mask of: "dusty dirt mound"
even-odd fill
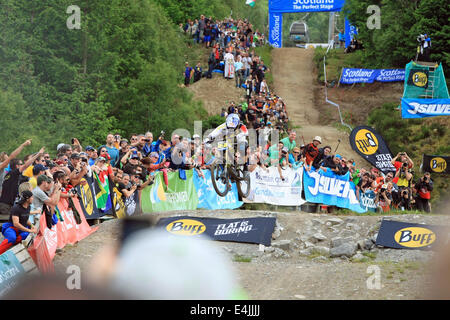
[[[203,78],[195,83],[191,84],[188,88],[194,95],[194,99],[202,101],[204,107],[207,111],[209,115],[215,115],[220,114],[222,108],[227,108],[232,100],[237,104],[245,101],[244,96],[244,89],[240,88],[236,88],[234,79],[226,80],[221,73],[213,73],[212,79]]]
[[[374,82],[373,84],[355,85],[343,85],[328,89],[328,99],[340,105],[341,111],[344,117],[349,122],[356,125],[361,125],[365,124],[369,113],[372,109],[381,107],[384,103],[397,101],[400,105],[400,100],[403,94],[403,82],[385,83]],[[320,113],[320,122],[328,124],[339,121],[339,117],[336,108],[325,102],[325,96],[323,86],[316,85],[314,91],[314,100]]]

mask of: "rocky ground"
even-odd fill
[[[157,216],[184,215],[223,218],[238,218],[262,216],[272,216],[277,218],[271,247],[253,244],[225,242],[212,242],[222,249],[232,263],[238,282],[251,299],[275,300],[280,299],[426,299],[434,286],[432,270],[434,259],[440,255],[433,251],[388,249],[376,246],[375,241],[382,219],[388,219],[433,225],[450,225],[447,216],[438,215],[354,216],[338,216],[297,212],[280,212],[233,210],[210,211],[203,210],[183,212],[169,212]],[[64,272],[69,265],[75,264],[86,270],[94,255],[107,243],[114,243],[120,239],[120,220],[111,220],[100,224],[98,231],[74,246],[64,248],[54,259],[56,271]],[[379,275],[379,281],[374,277]]]

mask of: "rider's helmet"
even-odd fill
[[[228,115],[226,121],[226,125],[228,129],[234,129],[238,128],[240,124],[240,120],[238,115],[233,113],[233,114]]]

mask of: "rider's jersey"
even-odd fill
[[[248,131],[247,131],[245,126],[241,129],[232,130],[227,128],[226,123],[224,123],[220,125],[208,135],[208,140],[212,141],[221,136],[223,137],[227,136],[227,138],[232,139],[236,137],[238,145],[239,144],[245,142],[246,142],[246,138],[248,135]]]

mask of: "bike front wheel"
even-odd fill
[[[250,173],[241,169],[237,169],[236,171],[237,177],[236,182],[237,190],[239,194],[242,198],[246,198],[249,196],[250,190]]]
[[[216,192],[219,196],[223,197],[228,193],[229,189],[229,175],[227,170],[225,166],[220,164],[216,164],[210,167],[212,184]]]

